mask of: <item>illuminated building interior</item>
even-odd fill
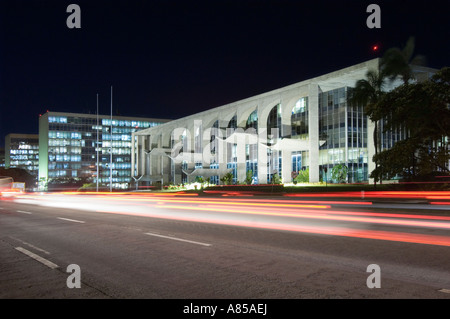
[[[39,118],[39,150],[40,154],[39,169],[39,181],[58,178],[83,178],[92,183],[97,183],[97,161],[99,170],[98,182],[103,187],[109,186],[112,178],[112,189],[125,189],[129,187],[131,182],[131,133],[158,125],[166,121],[161,119],[134,118],[118,116],[113,116],[112,121],[109,115],[101,115],[89,114],[83,114],[48,112]]]
[[[39,136],[36,134],[13,134],[8,134],[5,138],[5,168],[21,168],[26,170],[32,175],[37,176],[38,172],[39,158]]]

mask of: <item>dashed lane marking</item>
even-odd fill
[[[25,245],[29,246],[29,247],[41,252],[42,252],[48,255],[51,253],[47,251],[36,246],[24,241],[20,239],[15,237],[11,237],[11,238],[20,242]]]
[[[144,233],[147,235],[164,238],[178,241],[190,243],[200,245],[207,246],[211,246],[211,244],[194,241],[183,239],[169,236],[159,235],[161,234],[149,233]]]
[[[32,214],[34,213],[26,211],[18,210],[16,211],[19,213],[28,214]]]
[[[71,219],[59,217],[56,218],[67,221],[81,223],[85,223],[85,221],[83,221]]]
[[[59,266],[48,260],[32,252],[27,250],[22,247],[15,247],[15,249],[28,256],[43,264],[48,267],[52,269],[55,269],[59,267]]]

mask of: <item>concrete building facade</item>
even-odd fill
[[[375,151],[373,140],[374,124],[367,118],[363,107],[350,107],[347,102],[347,92],[361,79],[365,79],[368,70],[380,70],[380,59],[374,59],[347,68],[238,101],[165,123],[157,127],[148,128],[132,134],[132,145],[131,174],[142,183],[151,183],[160,181],[164,184],[179,184],[191,181],[198,175],[218,183],[224,174],[232,172],[234,182],[243,182],[250,173],[254,183],[261,184],[271,183],[276,175],[285,183],[291,182],[299,171],[309,169],[309,182],[331,181],[331,169],[338,164],[345,164],[349,170],[347,182],[367,182],[371,171],[375,168],[372,158]],[[400,83],[392,82],[387,90],[391,89]],[[423,76],[429,76],[425,70]]]

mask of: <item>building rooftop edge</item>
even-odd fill
[[[194,116],[198,116],[206,113],[214,111],[218,111],[224,108],[237,104],[245,103],[250,101],[254,99],[259,99],[271,95],[276,94],[284,90],[288,90],[297,87],[314,83],[318,83],[327,79],[339,76],[340,75],[352,72],[352,71],[364,68],[379,68],[381,59],[379,58],[375,58],[362,62],[318,76],[297,82],[275,89],[226,104],[218,106],[193,114],[176,119],[170,121],[159,126],[158,125],[158,130],[165,126],[177,123],[179,121],[183,121],[188,119]],[[151,128],[148,128],[132,134],[138,135],[143,134],[151,130],[157,129],[155,126]]]
[[[39,134],[20,133],[10,133],[6,135],[5,138],[9,136],[12,137],[37,137],[38,139],[39,135]]]
[[[116,115],[112,115],[113,119],[135,120],[143,120],[161,122],[166,122],[173,121],[170,119],[155,118],[141,117],[130,116]],[[42,116],[48,115],[65,116],[74,116],[87,117],[96,118],[98,114],[79,113],[65,112],[53,111],[49,111],[41,115]],[[99,114],[98,116],[101,118],[106,118],[110,119],[111,115]]]

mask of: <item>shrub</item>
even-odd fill
[[[347,178],[348,169],[346,165],[342,164],[337,164],[339,165],[335,165],[332,170],[332,178],[338,182],[339,183],[345,183]]]
[[[231,172],[226,174],[221,178],[220,177],[221,182],[225,185],[231,185],[233,180],[233,175]]]
[[[301,183],[308,183],[309,181],[309,168],[306,168],[306,169],[299,171],[297,175],[294,179],[294,182]]]
[[[247,171],[245,180],[245,184],[247,185],[251,185],[252,183],[253,178],[253,174],[252,170],[248,170],[250,171]]]

